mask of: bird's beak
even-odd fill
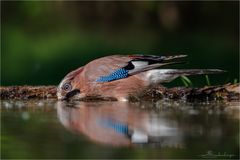
[[[58,90],[57,95],[57,99],[60,100],[64,100],[65,96],[62,96],[62,95]]]

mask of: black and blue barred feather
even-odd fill
[[[102,76],[95,81],[97,82],[107,82],[120,79],[128,77],[129,75],[128,73],[129,71],[123,68],[119,69],[116,70],[112,73],[106,76]]]

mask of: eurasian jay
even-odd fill
[[[165,82],[169,82],[182,75],[187,75],[211,74],[220,73],[224,71],[217,69],[159,69],[160,67],[171,64],[180,63],[177,60],[184,58],[186,55],[163,56],[149,55],[113,55],[104,57],[94,60],[83,66],[67,74],[64,78],[60,83],[58,87],[57,96],[60,100],[68,99],[72,97],[79,99],[90,96],[91,97],[111,97],[117,100],[122,101],[127,101],[130,95],[134,95],[144,90],[151,86]]]

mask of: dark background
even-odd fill
[[[16,2],[11,2],[3,1],[1,5],[1,71],[2,75],[1,80],[1,85],[57,85],[64,76],[70,71],[79,67],[96,58],[113,54],[148,54],[167,55],[184,53],[189,55],[189,63],[181,66],[174,66],[178,68],[217,68],[227,70],[228,73],[220,75],[211,75],[210,80],[212,84],[220,84],[230,82],[239,77],[239,1],[223,2],[132,2],[66,2],[62,1],[50,2],[32,2],[28,1]],[[206,84],[204,75],[190,78],[195,85],[202,85]],[[171,84],[178,85],[183,85],[179,79]]]

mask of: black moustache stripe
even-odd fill
[[[66,95],[66,99],[68,99],[81,92],[79,91],[81,90],[76,89],[74,90],[73,90],[67,93]]]

